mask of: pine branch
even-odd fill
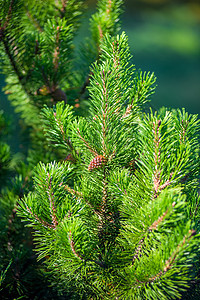
[[[60,54],[59,45],[59,31],[60,27],[58,26],[57,25],[57,29],[55,41],[55,49],[53,55],[53,62],[55,70],[56,71],[58,70],[59,54]]]
[[[51,184],[52,178],[50,178],[50,182],[48,186],[47,192],[49,199],[50,209],[52,221],[54,225],[54,228],[55,230],[58,224],[56,213],[56,210],[54,200],[54,192],[53,194]],[[48,176],[49,178],[49,175]]]
[[[107,190],[107,184],[105,180],[105,172],[104,170],[103,188],[103,194],[101,206],[99,213],[101,217],[99,220],[98,229],[98,234],[99,242],[102,253],[105,251],[105,244],[107,237],[106,238],[107,214],[107,197],[108,199]]]
[[[163,215],[159,217],[158,220],[154,221],[153,223],[149,228],[149,230],[150,232],[157,229],[160,224],[164,219],[168,212],[168,210],[167,210],[162,214]]]
[[[77,130],[78,135],[82,141],[83,141],[85,145],[89,150],[89,151],[95,155],[96,156],[98,156],[98,154],[89,144],[84,138],[83,136],[82,138],[80,131],[78,127]]]
[[[152,282],[158,279],[173,267],[176,261],[178,255],[180,251],[184,246],[187,247],[186,243],[189,243],[190,239],[195,235],[196,235],[196,231],[194,230],[189,230],[188,234],[185,235],[183,239],[178,245],[177,247],[169,258],[165,263],[164,268],[163,266],[163,271],[161,271],[154,276],[148,279],[148,282]]]
[[[84,83],[83,84],[80,89],[80,91],[78,97],[79,102],[84,95],[86,91],[88,86],[89,86],[90,82],[90,76],[92,75],[91,71],[87,76]]]
[[[132,260],[132,266],[137,258],[137,261],[141,255],[141,253],[145,239],[145,237],[143,237],[143,239],[142,237],[138,243],[137,247],[135,251],[135,253]]]
[[[70,230],[69,232],[69,240],[70,246],[72,251],[75,256],[82,260],[81,256],[76,252],[75,248],[75,244],[73,240],[73,238]]]
[[[4,33],[2,35],[2,39],[5,50],[6,53],[9,59],[14,71],[17,76],[19,81],[24,88],[25,90],[25,85],[23,83],[23,77],[20,71],[19,70],[19,69],[15,60],[10,50],[8,42],[6,38],[6,33],[4,29]],[[27,91],[26,89],[25,91]]]
[[[160,156],[160,138],[159,129],[161,122],[161,120],[158,120],[157,124],[153,123],[154,142],[154,160],[155,164],[154,179],[153,183],[154,185],[154,199],[155,197],[156,199],[160,184],[160,161],[161,163]]]
[[[16,209],[15,207],[12,211],[12,213],[9,217],[8,224],[8,229],[7,234],[8,238],[7,247],[9,252],[11,252],[13,249],[14,244],[13,246],[11,240],[12,233],[11,235],[12,229],[12,224],[16,216]]]
[[[166,179],[166,182],[159,186],[159,193],[161,191],[171,184],[172,184],[171,177],[172,179],[173,173],[172,174],[171,172],[170,177],[167,181]]]
[[[103,108],[104,110],[102,113],[103,118],[102,131],[102,142],[103,152],[103,156],[106,156],[107,151],[105,142],[106,136],[106,121],[107,113],[108,101],[108,97],[107,90],[105,84],[105,74],[104,70],[102,70],[101,77],[103,85],[102,98],[102,100],[103,104],[105,99],[105,107]]]
[[[60,9],[61,17],[62,18],[64,18],[66,10],[67,4],[68,4],[68,0],[61,0],[62,4],[62,8]]]
[[[55,229],[55,226],[51,224],[50,224],[47,222],[38,217],[37,215],[32,212],[30,208],[26,205],[27,212],[32,215],[34,219],[44,226],[44,227],[51,228]]]
[[[78,199],[80,199],[80,197],[83,201],[83,195],[82,193],[75,190],[66,185],[65,184],[65,189],[73,196],[74,196]],[[84,198],[84,201],[87,205],[92,211],[92,212],[96,214],[101,221],[102,217],[99,211],[94,208],[88,200]]]
[[[8,12],[5,23],[4,22],[3,27],[0,20],[0,41],[2,41],[5,49],[5,51],[16,74],[20,82],[22,81],[23,77],[20,72],[17,65],[16,61],[14,59],[13,55],[12,55],[10,50],[9,45],[7,38],[8,31],[7,33],[7,28],[11,20],[12,14],[13,5],[15,0],[11,0]]]
[[[10,64],[14,72],[18,79],[18,81],[28,98],[32,98],[34,96],[33,95],[26,85],[27,75],[23,75],[26,73],[25,70],[20,71],[20,66],[14,54],[13,49],[18,48],[12,44],[10,45],[8,37],[13,35],[12,34],[12,29],[9,28],[10,24],[12,25],[12,18],[16,18],[13,15],[14,0],[11,0],[8,12],[5,23],[4,24],[2,28],[0,24],[0,40],[2,41],[4,48],[6,54],[10,62]],[[11,47],[12,45],[12,49],[11,51]],[[15,41],[11,42],[14,43],[14,42]]]
[[[149,237],[149,233],[153,231],[158,229],[158,225],[159,227],[165,219],[165,218],[169,211],[169,209],[167,209],[162,215],[158,217],[158,219],[153,222],[148,228],[146,231],[147,233],[147,235],[143,236],[138,243],[135,252],[132,262],[132,266],[137,258],[137,261],[142,255],[142,250],[143,250],[145,246],[144,243]],[[172,204],[172,206],[173,208],[176,204],[174,201]]]
[[[83,193],[79,193],[81,192],[76,191],[67,185],[64,186],[67,191],[72,195],[77,197],[81,197],[81,199],[83,195],[81,194]]]
[[[16,62],[13,57],[9,48],[9,45],[6,37],[8,33],[7,34],[7,29],[8,25],[11,20],[13,4],[14,4],[14,0],[11,0],[8,12],[6,19],[6,20],[3,26],[2,25],[0,20],[0,42],[2,39],[6,53],[9,58],[11,64],[19,80],[20,83],[22,79],[23,78],[22,75],[21,75]]]
[[[26,12],[27,16],[30,21],[35,27],[39,32],[43,32],[43,28],[41,27],[39,22],[36,17],[32,16],[30,11],[29,10],[27,6],[26,7]]]
[[[99,266],[103,268],[105,268],[106,267],[105,262],[101,261],[94,260],[83,257],[85,256],[83,254],[82,256],[78,253],[77,252],[75,248],[75,245],[72,234],[71,235],[71,231],[69,231],[69,241],[71,249],[74,255],[80,259],[82,261],[84,260],[86,262],[93,262]]]
[[[181,126],[182,132],[180,134],[180,139],[181,143],[183,143],[184,145],[185,139],[187,137],[185,137],[187,129],[187,128],[189,124],[188,120],[187,119],[184,123],[184,120],[181,121]]]
[[[101,51],[101,45],[105,36],[106,32],[111,34],[112,27],[110,27],[109,21],[113,22],[114,20],[114,26],[118,24],[119,16],[121,12],[120,8],[121,4],[121,1],[105,0],[107,1],[102,1],[102,5],[99,0],[99,3],[98,12],[92,16],[91,23],[91,29],[93,36],[93,37],[96,41],[97,47],[96,61],[98,62],[100,57]],[[80,100],[85,93],[88,86],[89,86],[90,82],[90,77],[94,74],[90,71],[87,77],[80,90],[78,98],[80,102]],[[120,29],[116,26],[116,29],[113,30],[112,35],[114,36],[117,32]],[[101,19],[101,15],[104,14],[104,12],[106,16],[105,20]],[[96,37],[95,28],[97,28],[98,36],[99,37]],[[98,23],[94,24],[94,19]],[[105,31],[103,28],[107,27]]]
[[[27,218],[27,209],[21,201],[20,214],[26,219],[32,220],[32,226],[37,230],[36,237],[40,257],[48,256],[47,266],[56,270],[56,276],[67,282],[74,282],[81,295],[83,290],[89,298],[144,299],[176,298],[196,272],[192,273],[200,249],[198,238],[192,239],[196,232],[192,228],[198,227],[197,218],[190,219],[190,212],[196,213],[197,205],[197,179],[199,172],[199,148],[196,136],[197,121],[183,112],[174,113],[163,110],[157,113],[141,113],[141,107],[153,92],[154,76],[148,73],[135,73],[135,67],[129,65],[130,57],[127,38],[124,33],[114,39],[104,33],[102,26],[108,12],[108,21],[114,9],[113,5],[116,1],[101,0],[102,14],[97,16],[105,18],[96,23],[98,37],[104,35],[98,60],[91,69],[90,86],[89,117],[74,117],[70,106],[60,102],[52,109],[44,108],[43,119],[48,140],[63,151],[65,159],[63,163],[38,164],[34,179],[35,192],[24,199],[29,207],[34,207],[35,215],[28,210],[32,218]],[[59,43],[61,31],[56,28],[57,23],[49,23],[44,31],[46,35],[45,47],[51,45],[51,49],[43,58],[49,57],[50,64],[46,64],[46,70],[60,71],[61,48]],[[61,77],[48,76],[48,72],[44,70],[44,82],[52,87],[58,83]],[[48,31],[52,33],[54,43],[49,42]],[[183,182],[181,181],[189,173],[189,178]],[[66,2],[61,2],[62,6],[64,11]],[[50,220],[50,224],[42,219]],[[66,153],[67,148],[71,154]],[[70,162],[75,164],[72,168]]]
[[[2,22],[0,19],[0,37],[1,39],[1,34],[4,34],[4,32],[6,29],[11,19],[12,13],[12,8],[15,0],[11,0],[10,3],[8,13],[6,19],[6,20],[3,26],[2,27]]]
[[[65,134],[62,123],[56,118],[56,113],[55,111],[54,116],[55,120],[57,125],[59,128],[62,135],[63,141],[67,142],[66,143],[69,147],[71,151],[74,151],[74,148],[70,140],[71,139],[65,138]],[[75,157],[71,154],[72,155],[72,159],[76,161]]]

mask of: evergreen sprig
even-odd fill
[[[23,1],[7,0],[5,1],[0,1],[1,15],[0,31],[1,51],[2,55],[1,62],[1,66],[6,77],[7,87],[6,85],[5,90],[16,109],[21,115],[27,124],[35,129],[38,127],[38,113],[44,104],[51,106],[56,103],[63,100],[74,105],[77,109],[80,105],[79,100],[85,96],[86,88],[89,83],[87,73],[83,75],[81,70],[77,70],[76,65],[77,57],[75,57],[74,44],[74,38],[77,33],[80,23],[80,18],[83,12],[85,6],[83,1],[67,0],[69,1],[57,1],[51,0],[45,1]],[[90,44],[90,48],[96,48],[94,57],[85,59],[79,63],[87,64],[83,72],[89,72],[88,67],[99,54],[100,41],[97,37],[93,27],[102,27],[102,37],[108,32],[114,36],[119,28],[119,21],[120,9],[122,0],[112,1],[107,0],[98,2],[97,12],[91,23],[92,38],[95,45]],[[84,46],[83,53],[89,52],[88,46]],[[102,20],[97,22],[96,17],[102,19],[102,11],[105,17]],[[75,98],[78,102],[74,102]]]
[[[117,32],[118,32],[120,28],[119,19],[120,13],[121,15],[123,1],[121,0],[104,0],[98,2],[98,8],[97,6],[98,11],[91,17],[90,22],[92,36],[97,46],[101,48],[100,45],[106,33],[115,36]]]
[[[3,288],[0,293],[0,299],[15,299],[23,297],[33,299],[63,299],[63,297],[72,299],[76,298],[77,291],[73,285],[60,289],[63,296],[57,294],[61,282],[56,282],[53,291],[46,279],[49,275],[40,264],[36,263],[35,256],[32,251],[33,245],[31,231],[22,225],[20,219],[16,214],[16,209],[19,199],[27,195],[32,189],[32,171],[35,165],[41,160],[46,163],[54,160],[71,162],[76,165],[80,160],[80,153],[74,149],[71,140],[71,126],[75,117],[70,116],[71,107],[63,105],[62,101],[72,105],[76,114],[85,114],[87,110],[87,101],[88,97],[87,88],[89,84],[89,65],[98,57],[100,49],[94,34],[92,34],[93,43],[89,43],[89,47],[83,43],[81,51],[85,55],[80,61],[75,40],[81,21],[81,17],[85,8],[85,1],[73,0],[50,0],[44,1],[38,0],[34,1],[24,0],[0,0],[0,68],[5,77],[6,86],[4,90],[18,114],[23,130],[25,145],[24,156],[17,156],[11,159],[9,146],[1,141],[0,150],[0,184],[3,188],[0,192],[1,240],[0,266],[3,273],[12,259],[12,263],[6,274],[6,277],[2,284]],[[56,120],[52,118],[52,125],[54,129],[54,133],[48,137],[49,129],[46,130],[47,139],[42,130],[43,126],[49,128],[45,118],[40,119],[40,112],[44,105],[51,107],[57,103]],[[119,14],[114,13],[119,7],[120,0],[112,6],[112,13],[109,18],[109,32],[115,34],[117,25],[119,21]],[[73,171],[74,177],[66,185],[65,189],[70,195],[77,195],[78,186],[72,188],[72,181],[80,176],[80,167],[77,173]],[[104,1],[103,6],[99,4],[97,10],[99,15],[100,6],[105,12],[109,2]],[[65,123],[63,116],[63,112],[66,108],[67,119]],[[104,24],[108,21],[106,17],[100,24],[107,28]],[[32,216],[31,221],[39,221]],[[88,56],[89,51],[93,53],[92,57]],[[52,221],[47,218],[46,222]],[[60,106],[60,116],[58,111]]]
[[[115,39],[106,34],[102,42],[98,61],[92,65],[89,92],[90,115],[86,117],[74,117],[70,106],[63,103],[57,104],[54,109],[44,108],[43,113],[46,136],[50,142],[70,153],[67,159],[61,163],[40,164],[36,167],[34,181],[35,191],[20,201],[18,213],[34,229],[38,255],[64,284],[72,284],[79,292],[80,298],[109,299],[176,299],[190,284],[191,280],[195,278],[198,267],[199,243],[199,226],[198,222],[199,208],[198,186],[199,166],[199,151],[198,138],[199,122],[196,116],[190,116],[184,111],[162,109],[158,112],[142,113],[142,107],[154,90],[155,78],[151,73],[138,73],[129,62],[130,57],[127,36],[123,33]]]

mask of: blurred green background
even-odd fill
[[[155,72],[158,86],[155,94],[152,99],[152,105],[156,108],[161,106],[174,107],[184,107],[191,113],[200,113],[200,1],[177,1],[157,0],[133,1],[126,1],[126,13],[123,17],[123,28],[129,36],[129,41],[135,64],[143,70],[149,70]]]
[[[152,106],[156,109],[162,106],[177,108],[185,107],[188,112],[200,114],[200,0],[189,0],[125,0],[124,8],[124,12],[122,16],[122,28],[129,37],[129,43],[133,59],[133,63],[144,71],[150,71],[154,72],[157,78],[157,87],[155,95],[152,98]],[[96,1],[89,0],[92,6]]]
[[[185,0],[180,1],[176,0],[125,0],[124,8],[124,12],[122,16],[122,30],[126,32],[129,38],[129,42],[133,59],[133,63],[144,71],[150,71],[154,72],[157,78],[157,87],[155,95],[153,95],[151,104],[155,110],[162,106],[177,108],[185,107],[188,112],[200,114],[200,0]],[[14,136],[10,136],[9,141],[14,152],[19,150],[23,143],[18,118],[14,113],[13,109],[8,102],[5,95],[1,91],[0,98],[0,109],[3,109],[7,115],[15,116],[13,124]],[[76,38],[77,45],[81,42],[83,36],[89,35],[89,31],[88,27],[90,15],[95,11],[96,0],[88,0],[88,9],[83,18],[83,25],[80,30],[79,34]],[[0,87],[4,86],[4,79],[2,75],[0,78]]]

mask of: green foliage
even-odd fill
[[[24,131],[24,138],[28,146],[27,154],[12,156],[10,149],[1,136],[0,149],[0,213],[1,221],[0,228],[1,232],[0,261],[1,273],[4,279],[1,286],[0,299],[7,299],[25,298],[32,299],[80,299],[74,284],[64,288],[62,284],[58,282],[56,275],[52,283],[52,276],[37,262],[33,250],[32,231],[24,227],[16,213],[19,200],[32,190],[32,170],[39,161],[46,163],[56,160],[58,161],[71,160],[78,163],[80,159],[79,155],[73,147],[68,135],[71,130],[70,124],[76,119],[72,114],[73,107],[75,114],[85,114],[87,110],[87,101],[88,97],[87,88],[89,84],[89,65],[99,56],[100,49],[92,28],[90,49],[83,39],[81,51],[84,56],[78,61],[79,55],[75,48],[74,41],[81,23],[81,17],[85,8],[85,1],[65,0],[30,1],[20,0],[0,0],[0,68],[5,77],[6,85],[4,90],[21,119],[20,122]],[[119,8],[121,0],[115,2],[106,19],[101,21],[101,25],[104,29],[104,36],[107,30],[114,35],[119,28]],[[51,107],[57,103],[56,119],[52,114],[52,126],[54,126],[54,133],[49,138],[47,129],[45,137],[43,130],[48,125],[44,116],[47,112],[47,107]],[[101,14],[101,10],[106,11],[109,1],[100,1],[97,10],[97,14]],[[0,116],[0,134],[4,131],[5,136],[5,120]],[[64,114],[65,108],[63,102],[73,105]],[[39,113],[45,104],[45,108],[42,119]],[[49,281],[53,285],[49,288]],[[61,148],[56,146],[64,144]],[[74,170],[73,175],[78,176]],[[106,25],[109,20],[110,26]],[[92,56],[88,55],[91,51]]]
[[[198,140],[199,122],[196,116],[189,115],[183,110],[171,111],[164,108],[157,112],[144,113],[142,109],[154,91],[155,79],[154,74],[137,72],[134,66],[129,64],[130,54],[126,35],[124,33],[114,38],[106,34],[102,42],[98,60],[91,68],[89,92],[89,115],[85,117],[74,116],[71,107],[63,102],[58,104],[51,109],[45,107],[42,112],[45,134],[49,142],[59,149],[65,150],[69,153],[63,162],[39,163],[35,169],[34,178],[34,191],[19,201],[18,213],[34,230],[34,236],[38,258],[44,260],[47,267],[53,272],[55,282],[61,280],[63,285],[75,287],[80,299],[175,299],[180,297],[197,275],[200,245],[199,240],[199,198],[198,194],[199,160],[199,147]]]
[[[51,107],[55,104],[63,101],[72,105],[76,113],[83,114],[87,112],[87,100],[88,96],[86,89],[89,82],[89,66],[98,56],[101,50],[97,41],[94,26],[95,22],[91,22],[91,26],[92,37],[89,46],[83,39],[81,52],[85,54],[78,63],[77,51],[75,51],[74,39],[78,32],[80,23],[80,19],[85,7],[84,2],[71,0],[67,1],[57,1],[51,0],[45,1],[15,1],[7,0],[5,1],[0,1],[1,15],[1,32],[0,39],[1,67],[2,71],[6,76],[6,81],[7,85],[4,89],[9,98],[24,122],[24,127],[28,125],[30,136],[29,143],[31,147],[28,152],[28,160],[32,167],[41,160],[45,162],[55,159],[63,159],[66,155],[62,153],[58,153],[48,146],[43,135],[41,121],[39,114],[44,105]],[[108,32],[114,35],[119,29],[119,20],[121,0],[111,3],[108,1],[99,1],[97,9],[96,15],[100,16],[103,10],[108,16],[100,21],[100,26],[103,28],[102,37]],[[95,55],[86,55],[91,51]]]
[[[3,143],[0,143],[0,174],[1,176],[4,170],[5,172],[5,168],[6,170],[10,161],[10,148],[7,144]]]
[[[73,40],[78,30],[80,23],[80,17],[82,14],[85,6],[83,1],[77,1],[73,0],[67,1],[57,1],[51,0],[45,1],[15,1],[8,0],[0,2],[2,26],[1,27],[1,66],[6,77],[7,85],[4,90],[9,94],[9,98],[26,123],[35,129],[39,126],[38,113],[41,107],[45,104],[51,106],[56,103],[63,100],[73,105],[77,108],[80,107],[79,99],[84,96],[86,87],[88,83],[86,79],[88,73],[84,74],[76,68],[77,57],[75,57],[74,44]],[[91,26],[93,45],[90,44],[97,57],[100,50],[95,31],[94,26],[102,26],[101,40],[107,31],[114,36],[119,28],[119,20],[121,0],[112,2],[108,1],[99,1],[96,17],[101,18],[103,10],[106,15],[101,21],[93,20]],[[79,65],[83,63],[87,65],[85,71],[87,72],[92,58],[88,58],[81,61]],[[88,48],[85,45],[82,52],[87,52]],[[77,98],[78,102],[73,101]]]
[[[98,47],[100,47],[100,44],[102,40],[106,33],[107,33],[113,36],[118,32],[120,28],[119,23],[119,17],[121,13],[121,7],[123,3],[123,1],[122,0],[118,0],[110,1],[104,0],[98,2],[98,11],[91,17],[90,21],[92,36]]]
[[[80,56],[75,49],[74,40],[80,25],[80,18],[84,9],[84,1],[67,0],[49,1],[0,0],[0,38],[1,68],[6,77],[5,91],[28,129],[31,143],[25,163],[12,158],[9,146],[0,141],[0,176],[1,184],[0,199],[1,235],[0,258],[0,298],[5,299],[27,298],[33,299],[179,299],[196,279],[199,267],[199,198],[198,194],[199,162],[199,145],[198,141],[199,121],[196,115],[189,115],[183,110],[172,110],[164,108],[157,112],[147,112],[146,106],[155,88],[155,77],[153,73],[137,71],[130,63],[128,40],[125,34],[117,35],[120,28],[119,19],[122,4],[121,0],[99,0],[96,13],[90,19],[91,38],[82,43]],[[5,119],[0,112],[0,134],[5,133]],[[37,262],[33,248],[44,267]],[[26,228],[22,225],[20,217],[25,221]],[[35,164],[33,183],[31,177]],[[35,242],[33,246],[32,235]]]

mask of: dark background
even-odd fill
[[[121,18],[122,22],[121,28],[128,35],[131,52],[133,56],[133,62],[136,66],[144,71],[149,71],[154,72],[157,78],[157,87],[155,95],[153,95],[151,105],[156,109],[162,106],[177,108],[185,107],[187,111],[191,113],[200,114],[200,1],[151,0],[126,0],[124,6],[124,12]],[[13,125],[14,137],[10,136],[8,140],[14,153],[19,151],[23,141],[20,132],[20,128],[18,118],[3,92],[0,93],[0,109],[4,110],[7,116],[13,118]],[[81,42],[83,36],[89,35],[88,25],[90,16],[95,10],[96,0],[88,0],[88,9],[83,18],[83,25],[76,39],[77,46]],[[4,87],[4,78],[0,74],[0,87]]]

